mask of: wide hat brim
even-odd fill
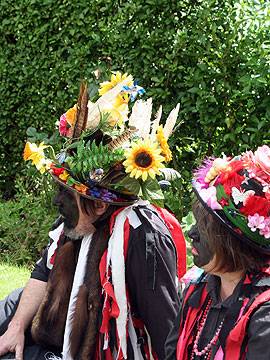
[[[112,195],[115,199],[109,199],[108,196],[105,197],[86,194],[79,191],[75,188],[67,184],[67,183],[51,172],[50,173],[50,174],[54,180],[62,186],[76,193],[80,196],[81,196],[90,200],[98,200],[112,205],[116,205],[121,206],[130,205],[137,201],[138,199],[139,198],[134,195],[126,194],[113,190],[113,191],[107,188],[108,187],[103,187],[98,184],[94,186],[101,190],[104,189],[108,193]]]
[[[247,237],[244,233],[240,233],[238,228],[234,226],[233,225],[226,216],[222,210],[214,210],[209,207],[201,197],[199,194],[198,190],[194,187],[193,186],[193,190],[198,199],[205,209],[216,219],[222,223],[231,234],[242,242],[242,243],[247,244],[252,248],[263,254],[270,255],[270,245],[268,246],[260,244],[257,243]]]

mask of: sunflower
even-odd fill
[[[133,78],[129,75],[126,73],[122,75],[121,72],[117,71],[116,73],[111,75],[111,81],[107,81],[103,82],[100,84],[99,95],[102,96],[118,84],[130,76],[131,79],[130,82],[128,82],[127,86],[131,86],[133,83]]]
[[[148,176],[154,179],[156,175],[160,175],[159,169],[164,168],[163,161],[165,160],[163,156],[160,155],[162,149],[158,149],[158,144],[150,142],[149,140],[140,140],[136,143],[133,143],[131,149],[127,150],[125,154],[126,159],[123,163],[126,168],[126,172],[130,173],[130,177],[137,179],[141,177],[143,181],[147,180]]]
[[[167,140],[164,134],[163,127],[161,126],[159,126],[156,134],[157,140],[162,150],[162,154],[165,158],[165,162],[168,162],[172,160],[172,155],[171,151],[167,142]]]

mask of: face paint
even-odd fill
[[[199,233],[199,231],[197,225],[193,225],[189,232],[188,233],[189,238],[192,240],[192,252],[194,260],[194,264],[199,267],[202,267],[207,264],[212,260],[213,256],[213,255],[210,249],[209,250],[209,245],[207,239],[203,234]]]
[[[67,189],[62,186],[60,186],[58,192],[55,197],[54,200],[54,205],[58,206],[59,212],[63,217],[64,219],[64,223],[65,227],[69,230],[73,229],[77,226],[79,219],[79,210],[75,196],[71,191]]]

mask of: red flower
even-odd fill
[[[239,171],[240,170],[244,168],[243,162],[240,160],[236,160],[229,163],[229,164],[219,177],[219,184],[220,182],[222,183],[226,182],[228,178],[229,178]]]
[[[222,207],[226,206],[230,205],[229,204],[228,200],[223,197],[222,197],[219,202]]]
[[[54,175],[58,176],[62,174],[63,173],[65,169],[61,167],[56,167],[55,165],[51,165],[51,169],[52,169]]]
[[[230,196],[232,191],[232,188],[235,187],[240,190],[240,186],[241,184],[244,180],[244,176],[239,175],[236,171],[235,173],[231,173],[230,175],[225,178],[223,177],[220,182],[222,183],[226,194]],[[222,173],[221,177],[223,175]]]
[[[270,215],[270,200],[260,196],[254,195],[255,196],[250,196],[247,200],[245,206],[243,206],[240,210],[241,213],[247,216],[256,214],[256,213],[260,215],[266,217]]]

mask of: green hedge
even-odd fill
[[[49,240],[48,233],[54,220],[58,217],[55,209],[51,206],[52,202],[52,191],[46,192],[40,192],[36,195],[34,192],[28,193],[22,189],[23,184],[17,184],[18,194],[14,199],[7,201],[0,201],[0,262],[21,265],[25,265],[31,268],[41,255]],[[48,184],[43,187],[48,189]]]
[[[180,100],[181,108],[179,118],[180,125],[172,140],[174,149],[175,165],[183,175],[181,187],[187,190],[191,171],[197,159],[213,152],[218,153],[222,151],[236,153],[248,147],[253,148],[262,143],[269,143],[269,116],[270,112],[269,81],[269,10],[264,0],[225,1],[221,0],[184,0],[180,1],[154,0],[128,0],[124,1],[98,0],[89,1],[51,0],[18,0],[14,2],[2,0],[0,33],[1,45],[0,71],[2,75],[0,86],[1,119],[0,124],[0,182],[2,192],[13,192],[15,176],[23,176],[21,155],[26,137],[26,129],[31,126],[43,131],[52,131],[59,116],[76,101],[80,79],[94,80],[93,71],[99,69],[103,79],[109,70],[122,69],[135,75],[150,95],[154,95],[156,108],[161,104],[165,104],[165,114]],[[189,195],[186,191],[182,207],[188,205]]]

